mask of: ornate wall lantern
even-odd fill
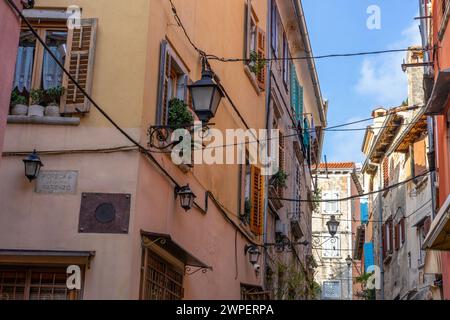
[[[33,152],[24,159],[23,160],[25,167],[25,175],[29,180],[30,182],[34,180],[38,177],[40,170],[40,169],[43,165],[35,149]]]
[[[190,210],[193,206],[194,200],[196,197],[194,193],[192,191],[189,186],[189,184],[185,185],[187,186],[180,187],[176,187],[175,190],[175,197],[179,196],[180,198],[180,202],[181,206],[186,212]]]

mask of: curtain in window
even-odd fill
[[[47,51],[44,53],[43,68],[43,75],[42,81],[43,85],[43,89],[47,90],[47,89],[55,87],[61,85],[62,81],[63,73],[61,69]],[[59,61],[63,63],[63,56],[60,50],[56,47],[50,47],[52,53],[57,57]]]
[[[20,46],[18,49],[17,60],[16,62],[15,75],[13,87],[17,87],[20,92],[21,92],[25,89],[30,92],[31,86],[32,72],[34,56],[34,47],[28,47]]]

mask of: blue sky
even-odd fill
[[[315,55],[405,48],[411,45],[420,44],[420,37],[417,20],[413,20],[418,14],[418,0],[302,0],[313,49]],[[379,56],[325,59],[316,61],[323,97],[329,100],[328,125],[332,126],[370,117],[372,110],[378,106],[391,107],[400,105],[407,96],[406,76],[401,70],[401,65],[406,53],[392,53]],[[365,156],[360,152],[364,131],[351,131],[349,132],[330,132],[326,134],[323,154],[327,156],[327,161],[353,161],[362,162]],[[377,5],[381,10],[381,30],[371,30],[367,29],[368,8],[372,5]],[[363,128],[371,122],[365,122],[347,128]]]

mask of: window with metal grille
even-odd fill
[[[68,289],[66,284],[67,278],[66,267],[51,268],[29,267],[0,267],[0,300],[74,300],[81,299],[80,291]]]
[[[144,249],[143,266],[143,300],[181,300],[183,297],[183,272],[171,264],[169,263],[149,249]]]
[[[262,291],[260,287],[257,287],[245,285],[241,285],[241,300],[248,301],[266,300],[270,300],[271,298],[271,293],[268,291]]]

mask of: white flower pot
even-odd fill
[[[44,107],[39,105],[31,105],[28,110],[28,116],[44,117]]]
[[[28,113],[28,106],[21,104],[16,104],[18,105],[14,105],[11,109],[11,115],[25,115],[25,117]]]
[[[50,105],[45,108],[45,116],[50,117],[59,117],[60,115],[60,107],[57,105]]]

